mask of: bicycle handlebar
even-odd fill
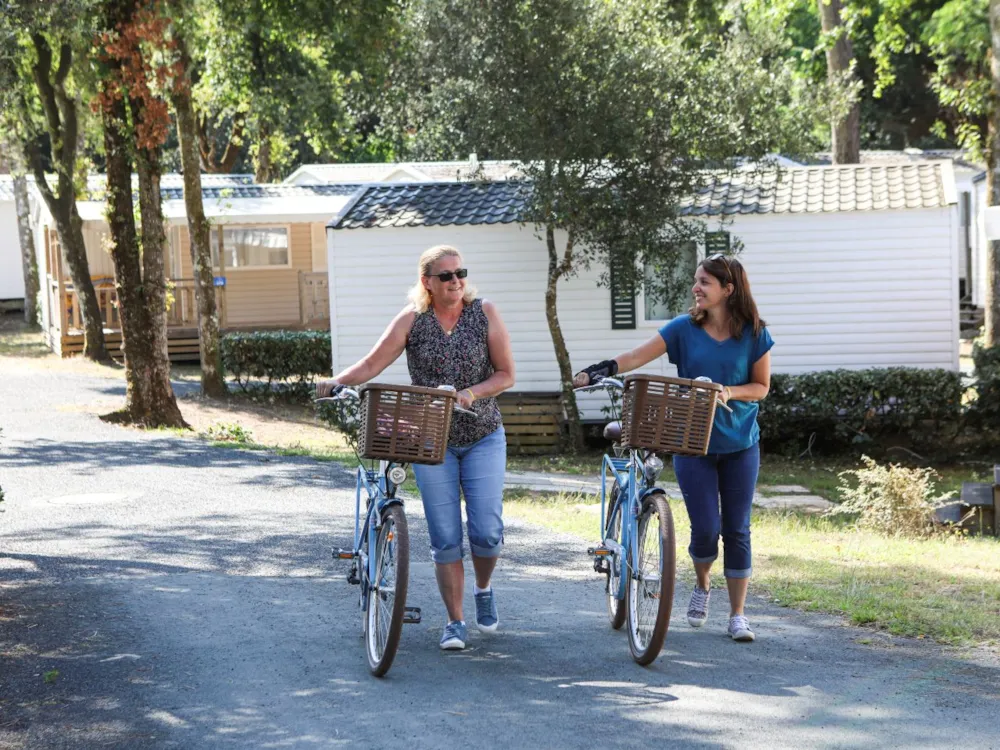
[[[314,403],[330,403],[345,400],[348,396],[356,400],[360,400],[360,394],[355,390],[346,386],[338,385],[330,396],[318,398],[314,399]]]
[[[614,388],[620,390],[624,390],[624,383],[620,380],[610,377],[604,377],[596,380],[589,385],[580,387],[574,389],[575,392],[587,392],[602,389],[610,390]],[[724,409],[728,412],[733,414],[733,409],[727,404],[721,401],[717,401],[718,406]],[[711,382],[707,377],[704,381]],[[695,380],[700,380],[703,378],[698,378]]]

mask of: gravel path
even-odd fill
[[[117,382],[14,366],[0,358],[0,482],[9,497],[0,514],[0,748],[210,748],[441,747],[634,747],[640,744],[679,747],[1000,747],[1000,668],[960,657],[929,644],[875,637],[873,646],[856,642],[863,633],[834,620],[750,602],[759,642],[747,647],[725,638],[725,594],[714,593],[712,618],[702,631],[692,631],[676,616],[664,652],[650,669],[632,664],[623,634],[608,630],[600,588],[579,541],[512,521],[496,581],[503,632],[487,639],[471,628],[471,648],[447,655],[436,649],[443,618],[426,549],[426,531],[417,503],[408,505],[413,543],[410,603],[424,608],[424,624],[407,627],[395,665],[385,681],[367,675],[355,594],[327,550],[350,539],[354,492],[341,466],[207,446],[195,440],[105,426],[82,407],[123,391]],[[687,591],[680,591],[676,611],[681,615]]]

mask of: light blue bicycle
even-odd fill
[[[409,566],[409,533],[402,497],[397,496],[397,489],[407,478],[406,463],[441,463],[452,411],[475,414],[454,405],[454,388],[433,389],[369,384],[370,397],[362,407],[362,447],[356,471],[356,498],[353,546],[349,549],[334,549],[334,558],[352,561],[346,580],[361,587],[359,603],[364,616],[364,634],[369,668],[373,675],[383,677],[391,666],[399,644],[403,625],[421,623],[420,608],[406,606]],[[316,403],[333,403],[348,399],[361,400],[359,391],[338,385],[331,397],[316,399]],[[363,455],[381,454],[394,457],[390,459],[365,459]],[[362,499],[366,508],[362,516]]]
[[[624,382],[610,377],[606,377],[590,385],[575,390],[582,392],[604,389],[611,399],[613,420],[605,427],[604,436],[614,444],[613,455],[603,456],[601,474],[601,543],[587,552],[594,557],[595,570],[606,575],[606,596],[608,613],[612,628],[619,630],[627,620],[629,645],[633,660],[642,665],[649,665],[658,656],[667,634],[672,607],[676,570],[675,537],[673,517],[665,492],[655,484],[665,464],[653,451],[635,448],[626,450],[620,447],[621,423],[617,420],[614,396],[624,391]]]

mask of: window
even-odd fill
[[[213,265],[219,268],[219,259],[220,243],[226,270],[252,268],[289,267],[290,261],[287,227],[233,227],[221,229],[221,242],[218,228],[213,228],[211,234]]]
[[[693,242],[683,244],[680,255],[680,261],[671,269],[661,269],[653,265],[647,264],[644,269],[645,278],[644,317],[645,321],[662,321],[669,320],[686,311],[690,305],[691,299],[688,291],[698,263],[697,245]],[[671,295],[657,294],[654,290],[658,289],[663,290],[665,285],[674,290]]]

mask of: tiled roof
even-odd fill
[[[946,191],[941,162],[924,162],[905,166],[882,166],[794,167],[760,173],[742,172],[717,177],[681,205],[683,214],[689,216],[895,210],[946,207],[954,200]],[[488,183],[424,183],[371,185],[363,188],[355,200],[347,205],[330,224],[337,229],[474,224],[514,223],[522,220],[524,202],[530,189],[529,183],[509,181]]]
[[[465,225],[512,223],[520,221],[530,185],[524,182],[507,181],[501,182],[412,183],[408,184],[391,183],[370,185],[362,190],[354,201],[348,204],[329,226],[341,229],[384,227]]]
[[[864,150],[860,152],[860,164],[867,166],[883,166],[909,164],[944,159],[951,160],[956,167],[978,172],[985,169],[985,165],[974,162],[970,159],[967,152],[961,149],[905,149],[903,150]],[[805,164],[818,165],[832,165],[832,154],[828,152],[817,152],[811,160],[806,160]]]
[[[895,210],[944,207],[952,202],[946,191],[940,162],[922,162],[914,164],[891,166],[875,166],[855,165],[828,167],[793,167],[759,173],[737,173],[720,177],[699,191],[682,205],[684,213],[690,216],[716,215]]]
[[[239,186],[213,187],[203,186],[202,191],[203,199],[235,199],[258,198],[293,198],[303,196],[340,196],[351,195],[359,189],[361,185],[351,184],[300,185],[271,184],[252,184]],[[182,187],[161,187],[162,200],[182,200],[184,196]]]

